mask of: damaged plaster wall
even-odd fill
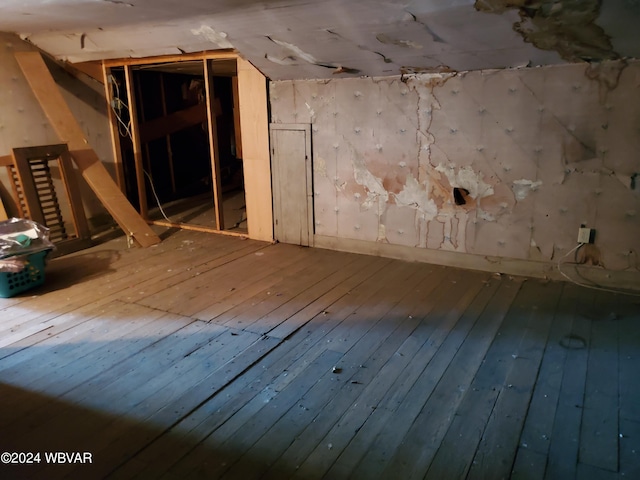
[[[32,46],[12,34],[0,33],[0,102],[0,156],[9,155],[13,148],[58,144],[60,141],[31,90],[14,56],[14,52],[35,50]],[[69,74],[55,64],[48,63],[54,78],[60,87],[60,91],[74,114],[79,121],[92,148],[96,151],[103,162],[113,165],[113,157],[104,96]],[[106,212],[84,180],[78,174],[85,210],[88,218],[100,223],[105,221]],[[11,214],[16,214],[6,194],[12,190],[5,169],[0,167],[0,181],[2,185],[2,198]],[[56,189],[63,188],[58,174],[54,172]],[[65,217],[70,218],[70,212],[62,211]],[[61,207],[66,207],[61,200]]]
[[[315,233],[321,236],[377,242],[410,247],[554,263],[576,246],[578,229],[582,225],[596,229],[595,246],[587,257],[580,251],[577,260],[601,265],[610,270],[639,270],[640,231],[640,62],[628,62],[622,66],[605,64],[598,73],[585,64],[522,69],[372,78],[307,81],[279,81],[271,83],[272,123],[308,123],[312,124]]]

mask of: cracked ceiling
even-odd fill
[[[366,0],[361,1],[337,0],[314,1],[302,0],[181,0],[3,0],[0,9],[0,31],[14,32],[58,58],[72,62],[125,57],[137,57],[234,48],[272,79],[324,78],[395,75],[408,72],[457,71],[543,65],[585,61],[590,62],[640,56],[640,0]]]

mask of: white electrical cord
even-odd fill
[[[119,124],[119,132],[121,136],[126,136],[133,140],[131,130],[131,121],[125,124],[114,105],[110,105]],[[174,223],[166,214],[157,195],[152,178],[146,170],[142,170],[148,179],[155,199],[162,216],[170,223]],[[128,110],[128,106],[119,99],[120,95],[119,88],[115,79],[111,83],[115,88],[115,92],[112,92],[112,97],[114,98],[114,102],[117,101],[119,105]],[[121,125],[125,129],[124,134],[121,128]]]
[[[561,263],[563,259],[567,257],[572,253],[577,251],[581,247],[585,245],[585,243],[579,243],[558,260],[557,265],[557,269],[559,273],[569,281],[574,284],[585,288],[612,293],[627,295],[631,296],[640,297],[640,294],[618,290],[610,289],[594,285],[590,285],[578,282],[574,280],[564,273],[561,268]]]
[[[166,214],[161,204],[158,196],[156,192],[154,184],[150,175],[146,170],[142,170],[147,177],[151,186],[152,192],[155,198],[156,202],[163,217],[170,223],[174,223]]]
[[[125,123],[122,119],[119,113],[119,109],[116,108],[115,101],[120,107],[128,110],[128,105],[120,99],[120,93],[119,88],[117,83],[114,78],[111,83],[114,87],[115,91],[112,90],[112,94],[113,102],[111,106],[115,116],[119,123],[118,127],[119,133],[122,137],[126,136],[132,139],[131,126],[131,121]],[[122,127],[124,127],[124,132],[122,131]]]

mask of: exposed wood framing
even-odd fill
[[[82,129],[63,98],[42,57],[39,52],[16,52],[15,56],[28,82],[51,124],[63,143],[67,143],[72,156],[83,176],[102,203],[126,234],[141,246],[145,247],[159,243],[160,239],[134,209],[112,179],[96,153],[89,145]]]
[[[210,76],[214,66],[208,64],[207,60],[237,60],[237,77],[233,77],[234,117],[234,125],[237,156],[243,159],[243,166],[248,229],[250,238],[269,241],[273,240],[273,218],[271,188],[271,174],[269,144],[267,88],[266,78],[250,63],[238,57],[233,50],[135,59],[131,58],[107,60],[103,62],[105,69],[124,66],[129,78],[131,66],[147,65],[198,60],[205,61],[205,76],[207,95],[209,130],[211,140],[212,173],[218,230],[222,232],[224,225],[222,215],[222,206],[219,167],[215,134],[215,103],[211,88]],[[159,126],[156,134],[148,134],[149,125],[139,128],[144,141],[172,133]],[[135,102],[130,98],[130,110],[135,110]],[[139,187],[142,173],[137,170]],[[141,142],[135,147],[136,142],[134,134],[134,148],[140,149]],[[158,121],[158,125],[166,123],[167,118]],[[176,226],[167,222],[166,226]],[[180,224],[180,228],[188,228]]]
[[[273,221],[271,179],[267,100],[267,85],[266,78],[248,61],[238,57],[238,91],[241,131],[242,131],[242,152],[248,227],[250,237],[254,239],[269,241],[273,240]]]
[[[162,220],[154,220],[149,222],[151,224],[171,228],[177,228],[181,229],[206,233],[213,233],[242,238],[250,238],[247,234],[227,230],[217,229],[196,225],[181,223],[177,223],[169,222]]]
[[[236,158],[242,158],[242,139],[240,117],[238,85],[238,77],[234,76],[232,79],[233,110],[234,124],[234,133],[236,152]]]
[[[100,83],[104,83],[104,79],[102,70],[102,66],[100,61],[87,61],[89,62],[70,63],[69,65],[95,80]]]
[[[169,134],[165,136],[168,158],[172,191],[174,194],[176,191],[176,187],[175,174],[173,154],[171,143],[171,138]],[[165,83],[164,76],[160,75],[160,79],[161,101],[163,116],[166,116],[168,112],[167,108],[166,99]]]
[[[144,58],[125,58],[104,60],[105,64],[110,67],[114,66],[137,65],[145,65],[186,61],[193,60],[213,59],[216,60],[232,60],[237,58],[237,54],[233,49],[225,50],[207,51],[175,55],[169,55]]]
[[[146,197],[145,175],[144,171],[142,151],[142,144],[139,131],[139,127],[137,115],[136,100],[133,83],[133,78],[131,66],[127,65],[124,69],[125,73],[125,79],[128,101],[130,121],[130,131],[133,144],[133,150],[137,184],[139,205],[139,210],[141,215],[144,219],[148,219],[148,207]]]
[[[215,94],[212,79],[212,74],[209,60],[204,60],[204,71],[206,98],[206,110],[208,122],[208,133],[212,175],[213,195],[216,226],[217,230],[224,230],[224,224],[222,202],[222,193],[218,144],[216,112],[214,110],[214,104]]]
[[[118,120],[112,107],[113,97],[113,85],[110,80],[115,81],[111,75],[111,69],[107,67],[103,63],[102,67],[105,89],[105,96],[107,103],[107,112],[112,142],[112,149],[115,167],[117,185],[123,193],[126,193],[126,187],[122,157]]]
[[[207,119],[207,108],[205,104],[197,104],[176,112],[144,122],[139,125],[140,138],[142,143],[147,143],[180,131],[192,126],[204,123]]]

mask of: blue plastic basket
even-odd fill
[[[0,297],[6,298],[11,297],[35,287],[43,284],[45,279],[45,272],[44,274],[46,260],[49,250],[45,250],[39,252],[33,253],[27,256],[28,263],[22,271],[16,273],[0,272]]]

